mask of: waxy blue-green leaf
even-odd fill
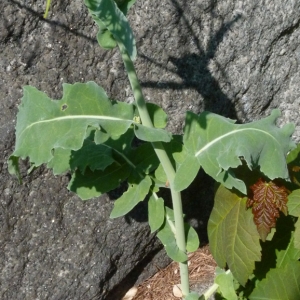
[[[154,127],[156,128],[160,128],[162,129],[166,127],[168,118],[167,114],[166,114],[162,108],[157,105],[156,104],[147,102],[146,104],[149,115]],[[137,109],[136,109],[135,113],[139,118],[139,113]]]
[[[165,207],[165,220],[162,226],[158,231],[157,236],[163,244],[168,255],[171,259],[177,262],[183,262],[187,260],[187,256],[185,252],[182,251],[178,248],[175,236],[176,236],[176,231],[174,221],[174,214],[172,209]],[[193,227],[192,228],[189,224],[185,224],[186,248],[187,252],[192,252],[198,249],[199,245],[199,239],[197,234]]]
[[[104,47],[108,48],[113,45],[113,40],[109,40],[109,36],[106,36],[106,41],[101,41],[101,37],[99,35],[105,34],[105,27],[112,35],[116,42],[124,46],[130,57],[133,61],[136,57],[136,44],[132,30],[126,17],[124,13],[120,9],[115,1],[111,0],[85,0],[85,4],[88,8],[93,17],[94,20],[98,25],[100,29],[100,33],[99,33],[97,38],[101,45],[103,44]],[[135,1],[123,1],[121,6],[119,7],[123,8],[126,13],[129,8]]]
[[[261,248],[259,240],[260,238],[253,220],[253,216],[250,210],[246,210],[246,198],[241,198],[223,186],[221,184],[216,192],[214,205],[208,224],[208,232],[210,248],[211,252],[219,267],[224,268],[227,264],[234,276],[239,282],[239,283],[244,286],[249,276],[253,272],[256,262],[261,260]]]
[[[133,108],[131,105],[118,102],[114,104],[109,100],[103,89],[93,82],[89,82],[85,84],[77,83],[73,85],[63,84],[63,98],[60,100],[52,100],[45,94],[30,86],[24,87],[24,93],[17,117],[16,134],[16,144],[14,153],[11,155],[23,158],[29,157],[31,162],[38,166],[43,163],[47,163],[53,158],[52,149],[59,148],[77,150],[81,148],[84,140],[86,136],[87,128],[91,126],[96,128],[101,126],[105,131],[112,135],[120,135],[127,131],[132,122],[133,114]]]
[[[165,216],[164,209],[164,200],[161,198],[156,196],[156,194],[152,194],[148,202],[148,215],[149,225],[152,233],[159,229],[162,225],[164,221]]]
[[[158,129],[144,126],[141,124],[139,124],[135,123],[134,130],[136,137],[140,139],[141,140],[146,141],[153,142],[157,141],[168,142],[171,140],[172,136],[169,132],[163,129]]]
[[[31,162],[36,166],[50,162],[53,158],[53,153],[58,148],[77,151],[83,146],[83,142],[86,137],[89,128],[99,129],[98,131],[97,140],[99,140],[99,133],[103,131],[102,135],[104,143],[108,136],[117,137],[125,133],[134,122],[133,118],[134,109],[133,105],[121,102],[113,102],[109,100],[103,89],[93,82],[86,83],[76,83],[73,85],[63,84],[63,98],[60,100],[52,100],[45,94],[30,86],[24,87],[24,93],[17,117],[16,134],[16,145],[15,150],[10,159],[10,172],[17,173],[17,167],[18,157],[24,158],[29,157]],[[149,128],[149,133],[144,125],[142,130],[145,141],[149,135],[151,141],[157,137],[157,140],[166,140],[166,134],[161,129]],[[90,167],[96,170],[99,166]],[[49,165],[54,167],[53,162]]]
[[[198,116],[190,112],[187,113],[186,121],[184,131],[184,145],[187,151],[185,162],[182,163],[175,178],[175,190],[180,191],[186,188],[194,178],[196,171],[201,166],[206,173],[225,186],[230,189],[234,187],[246,195],[246,187],[243,181],[235,177],[234,169],[242,164],[242,157],[250,169],[259,167],[262,172],[271,179],[280,178],[288,179],[289,176],[286,164],[286,155],[295,145],[291,140],[291,136],[294,130],[294,125],[288,124],[282,128],[278,128],[275,123],[280,114],[280,110],[273,110],[271,115],[263,119],[246,124],[235,124],[235,121],[223,117],[209,112],[204,112]],[[198,164],[193,169],[191,177],[187,172],[187,177],[185,181],[181,181],[181,177],[197,158]],[[180,168],[184,168],[184,172],[181,172]]]
[[[86,169],[85,173],[83,174],[78,170],[73,174],[70,182],[68,186],[69,190],[74,192],[83,200],[87,200],[101,195],[116,188],[126,179],[127,179],[131,172],[132,168],[125,163],[121,165],[114,163],[106,168],[104,171],[96,170],[93,173],[90,169]]]
[[[291,261],[283,267],[277,267],[276,269],[272,269],[267,273],[266,278],[261,281],[257,283],[257,285],[254,290],[249,297],[250,300],[296,300],[300,299],[300,261]]]
[[[113,210],[112,211],[110,215],[110,218],[116,218],[125,215],[133,209],[139,202],[143,201],[149,192],[152,182],[149,176],[146,176],[142,179],[138,179],[138,180],[130,178],[128,180],[128,185],[129,185],[128,189],[120,198],[115,201]]]

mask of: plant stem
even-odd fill
[[[170,185],[174,214],[176,233],[176,240],[178,248],[183,252],[186,253],[186,243],[181,196],[180,192],[175,192],[174,185],[175,171],[171,162],[161,142],[153,142],[152,145],[157,156],[162,165],[164,170],[166,174]],[[119,46],[124,64],[126,69],[131,86],[134,96],[137,108],[143,125],[149,127],[154,127],[151,119],[149,115],[143,95],[141,87],[137,77],[135,69],[132,61],[129,56],[127,52],[120,43]],[[181,288],[184,299],[189,293],[189,285],[188,262],[188,258],[186,254],[186,261],[179,263],[180,268],[181,284]]]
[[[46,3],[46,7],[45,12],[43,16],[44,19],[46,19],[48,15],[49,10],[50,8],[51,0],[47,0]]]

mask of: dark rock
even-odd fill
[[[107,195],[84,202],[67,190],[68,176],[54,177],[51,171],[40,168],[26,175],[27,165],[21,166],[24,182],[21,186],[8,174],[6,161],[14,146],[14,129],[18,104],[22,95],[22,86],[30,84],[45,92],[52,98],[61,98],[62,83],[84,82],[92,80],[103,86],[111,98],[131,102],[133,99],[118,51],[104,51],[96,44],[95,37],[97,30],[81,0],[53,1],[49,19],[43,20],[44,1],[3,0],[0,4],[1,13],[0,26],[0,168],[1,175],[0,183],[0,299],[119,299],[135,282],[146,278],[168,262],[159,242],[149,231],[144,203],[126,217],[113,220],[108,219],[114,200]],[[174,133],[181,133],[186,109],[195,112],[210,110],[243,122],[259,118],[269,113],[272,108],[279,107],[283,112],[282,124],[289,121],[297,123],[295,138],[299,140],[300,64],[300,2],[288,0],[283,3],[277,0],[262,3],[258,0],[238,1],[220,1],[146,0],[137,2],[130,11],[129,17],[136,36],[139,56],[135,64],[143,86],[146,99],[162,106],[170,116],[168,128]],[[200,174],[192,189],[184,193],[184,201],[187,218],[198,230],[204,241],[207,220],[212,203],[212,181]]]

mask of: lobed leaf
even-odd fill
[[[253,217],[250,211],[246,209],[246,199],[240,197],[231,191],[220,185],[215,196],[215,202],[208,224],[208,232],[210,247],[210,249],[219,267],[224,268],[227,263],[235,278],[244,286],[249,276],[253,272],[256,261],[260,261],[261,258],[259,236],[253,222]]]
[[[267,274],[266,278],[259,282],[254,290],[251,294],[249,298],[251,300],[271,300],[296,300],[300,299],[300,261],[291,261],[283,267],[279,267],[275,269],[271,269]]]
[[[294,129],[294,125],[288,124],[282,128],[278,128],[275,124],[277,119],[280,115],[279,110],[273,110],[270,116],[258,121],[252,122],[248,124],[235,124],[235,121],[223,117],[209,112],[204,112],[198,116],[190,112],[187,113],[184,131],[184,143],[186,154],[185,160],[182,164],[183,172],[179,169],[175,179],[175,187],[178,192],[185,189],[191,182],[196,171],[203,167],[204,171],[226,187],[230,189],[234,187],[246,195],[247,193],[246,187],[243,181],[235,176],[234,169],[243,164],[241,158],[245,161],[249,168],[253,169],[259,166],[261,171],[271,179],[278,178],[288,179],[289,176],[286,164],[286,155],[294,146],[291,140],[291,135]],[[196,158],[198,162],[192,169],[192,176],[187,180],[182,181],[182,177],[188,168],[184,165],[192,165]]]
[[[78,167],[83,171],[88,165],[92,170],[103,169],[112,163],[111,153],[102,146],[95,145],[93,141],[88,141],[87,136],[91,133],[91,129],[96,130],[95,137],[96,143],[104,143],[108,140],[117,139],[127,131],[133,123],[134,109],[133,105],[121,102],[112,102],[107,96],[103,89],[93,82],[87,83],[63,84],[63,98],[59,100],[52,100],[43,93],[30,86],[24,87],[24,93],[17,117],[16,134],[16,147],[9,160],[9,171],[18,176],[18,157],[24,158],[29,157],[31,163],[37,166],[45,163],[54,168],[56,173],[65,171],[68,166],[63,160],[69,161],[70,169]],[[158,139],[165,141],[171,139],[170,134],[165,132],[161,129],[142,127],[142,137],[145,141],[149,136],[151,141]],[[98,150],[96,156],[91,156],[92,150]],[[103,156],[107,158],[101,160]]]

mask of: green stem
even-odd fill
[[[51,0],[47,0],[46,5],[45,14],[44,12],[43,18],[46,19],[48,15],[49,10],[50,8]]]
[[[152,144],[158,158],[161,163],[166,174],[170,185],[173,206],[175,222],[176,234],[176,240],[178,247],[182,252],[186,253],[186,243],[181,196],[180,192],[175,192],[174,185],[175,171],[171,162],[161,142],[153,142]],[[146,103],[143,96],[141,87],[137,77],[135,69],[133,63],[123,45],[119,44],[119,46],[124,64],[126,69],[131,86],[139,113],[141,120],[143,125],[149,127],[154,127],[146,106]],[[179,263],[180,268],[181,284],[181,288],[184,299],[189,293],[189,285],[188,262],[188,258],[186,254],[186,261]]]

